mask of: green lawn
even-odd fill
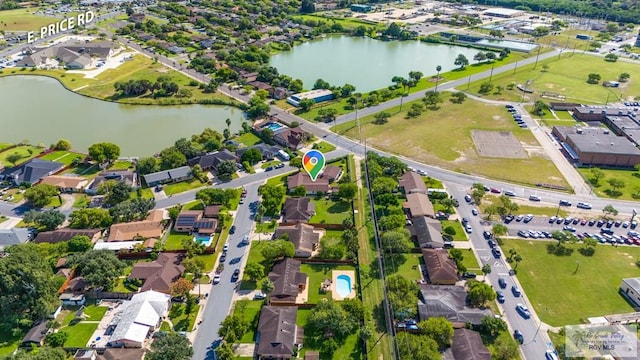
[[[639,271],[635,263],[640,257],[640,247],[615,247],[598,245],[594,256],[586,257],[576,252],[580,245],[566,245],[575,250],[570,256],[562,257],[548,254],[545,247],[548,242],[542,241],[514,240],[506,240],[503,247],[504,254],[513,248],[522,256],[523,260],[518,266],[518,278],[537,313],[544,322],[553,326],[584,323],[587,317],[633,312],[633,309],[618,292],[622,278],[638,276]]]
[[[355,270],[355,266],[345,265],[321,264],[322,265],[314,264],[301,264],[301,272],[307,274],[309,279],[308,292],[308,303],[312,304],[316,304],[324,298],[331,298],[331,292],[322,293],[320,292],[321,284],[324,279],[332,279],[332,270]]]
[[[34,146],[25,145],[23,146],[19,146],[0,153],[0,163],[6,167],[10,167],[14,165],[6,159],[10,156],[8,155],[17,154],[22,157],[16,161],[16,165],[24,162],[34,157],[42,152],[42,149]]]
[[[77,209],[80,208],[84,208],[88,206],[91,200],[91,198],[85,194],[74,194],[75,202],[74,200],[73,208]]]
[[[452,236],[454,241],[467,241],[468,239],[464,230],[460,222],[456,220],[441,220],[442,227],[443,231],[443,235],[445,233],[444,231],[447,227],[451,227],[455,230],[455,234],[453,235]]]
[[[261,252],[263,247],[269,246],[269,240],[263,240],[261,241],[252,241],[247,260],[247,264],[252,263],[257,263],[265,265],[264,258]],[[262,278],[255,282],[250,281],[248,277],[243,272],[243,276],[240,287],[241,290],[255,290],[261,283]],[[271,269],[265,267],[265,277],[269,273]]]
[[[385,258],[385,274],[388,276],[398,274],[411,281],[423,279],[420,270],[419,265],[424,265],[424,260],[421,253],[408,253],[406,254],[397,254],[392,256],[386,255]]]
[[[533,154],[527,158],[518,159],[485,157],[478,154],[471,135],[472,130],[499,131],[509,131],[526,147],[540,148],[540,145],[530,131],[518,127],[504,107],[484,103],[468,99],[461,104],[450,103],[450,93],[442,94],[443,101],[438,110],[426,110],[416,118],[405,118],[412,103],[404,104],[400,113],[400,106],[386,110],[391,116],[386,124],[382,125],[373,124],[373,115],[360,119],[363,138],[370,144],[375,144],[376,148],[455,171],[525,184],[548,183],[566,186],[566,181],[550,159]],[[331,128],[334,132],[356,139],[360,137],[354,120]],[[421,100],[414,103],[422,104]]]
[[[39,8],[22,8],[20,9],[0,11],[0,24],[2,24],[2,30],[10,32],[15,31],[38,31],[40,27],[48,25],[55,22],[57,20],[50,17],[34,14]]]
[[[68,337],[64,344],[65,347],[78,347],[82,348],[87,346],[87,344],[91,339],[91,337],[97,328],[99,324],[97,323],[91,323],[81,322],[74,325],[70,325],[60,330],[61,331],[67,333]]]
[[[83,154],[67,151],[55,151],[41,157],[42,160],[46,160],[60,162],[66,165],[69,165],[77,158],[81,160],[86,156]]]
[[[351,204],[344,201],[337,201],[322,199],[312,199],[312,201],[315,205],[315,215],[308,222],[313,223],[342,224],[344,219],[351,216],[352,214]]]
[[[327,153],[332,151],[336,149],[336,148],[334,145],[327,143],[323,141],[318,142],[320,143],[315,143],[313,146],[313,148],[318,150],[323,153]]]
[[[592,170],[588,168],[579,168],[578,170],[582,175],[592,186],[592,188],[597,195],[601,197],[637,201],[640,197],[640,172],[631,170],[613,169],[599,169],[604,173],[604,177],[600,178],[596,185],[593,179]],[[626,187],[619,189],[620,195],[616,194],[611,187],[608,182],[611,179],[618,179],[623,181]]]
[[[7,143],[0,143],[0,152],[7,148],[8,147],[13,146],[13,144]]]
[[[519,209],[514,213],[519,214],[527,214],[543,216],[553,216],[557,215],[563,217],[567,216],[567,211],[561,208],[558,213],[558,207],[540,206],[522,204],[518,203]],[[481,213],[484,213],[484,209],[492,204],[501,205],[501,201],[500,201],[498,196],[490,195],[485,195],[482,199],[481,205],[478,208]],[[499,217],[495,214],[491,219],[496,219]]]
[[[193,236],[183,232],[177,232],[172,229],[166,239],[164,246],[165,250],[183,250],[182,241],[183,239],[188,238],[193,240]]]
[[[258,321],[261,308],[264,303],[264,300],[237,300],[234,306],[234,315],[239,314],[248,321],[250,325],[248,329],[238,343],[255,343],[255,334],[257,330]]]
[[[209,254],[197,255],[196,257],[201,259],[204,261],[205,265],[204,271],[207,272],[212,271],[214,267],[217,254],[218,253],[213,253],[215,254]]]
[[[169,313],[169,317],[174,326],[173,331],[192,331],[195,321],[197,315],[199,310],[200,305],[194,305],[190,314],[185,314],[186,304],[173,304]]]
[[[106,313],[108,309],[108,307],[104,306],[100,306],[90,305],[85,307],[84,312],[84,313],[87,317],[86,321],[99,321],[103,318]]]
[[[287,181],[287,177],[295,173],[296,171],[288,173],[279,176],[273,177],[268,179],[266,183],[268,185],[278,185],[285,186],[286,188]]]
[[[281,161],[277,160],[273,160],[271,161],[267,161],[263,163],[262,162],[261,168],[264,169],[269,168],[267,167],[272,167],[272,168],[281,163]]]
[[[168,195],[172,195],[205,186],[206,184],[195,178],[189,181],[184,181],[176,183],[163,185],[164,192]]]
[[[25,334],[21,334],[17,336],[12,336],[11,332],[5,331],[0,333],[0,357],[6,356],[12,353],[20,344]]]
[[[465,249],[462,250],[463,254],[463,259],[462,264],[466,267],[468,271],[474,272],[479,275],[482,274],[480,265],[479,265],[477,260],[473,252],[473,250],[469,249],[463,250]]]
[[[255,229],[255,233],[273,232],[277,226],[277,222],[267,221],[269,222],[262,222],[256,225]]]
[[[432,189],[444,189],[444,186],[440,180],[428,176],[426,177],[424,176],[422,177],[427,188]]]
[[[256,135],[252,132],[247,132],[235,138],[236,141],[247,146],[252,146],[257,144],[261,142],[261,139]]]

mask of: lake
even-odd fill
[[[245,117],[243,111],[233,107],[196,105],[178,106],[161,106],[125,105],[88,98],[68,91],[56,80],[44,77],[20,75],[0,78],[0,108],[2,112],[0,119],[0,142],[15,143],[27,140],[34,145],[42,143],[47,146],[62,138],[68,139],[72,144],[72,148],[85,153],[89,146],[98,142],[113,142],[121,147],[121,156],[149,156],[171,145],[180,137],[188,137],[208,127],[222,132],[226,127],[225,119],[232,119],[230,129],[232,133],[240,129]]]
[[[331,36],[295,46],[291,51],[282,52],[272,56],[270,62],[279,72],[302,80],[305,89],[311,89],[316,80],[320,78],[335,86],[341,86],[347,83],[354,85],[358,92],[366,92],[392,85],[391,78],[397,75],[407,78],[410,71],[421,71],[426,76],[436,74],[436,66],[442,66],[442,73],[456,68],[454,61],[459,54],[463,54],[474,64],[473,57],[480,51],[476,49],[447,45],[426,43],[418,41],[381,41],[365,37]]]

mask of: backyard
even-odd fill
[[[187,304],[172,304],[169,314],[169,318],[172,322],[174,331],[185,331],[189,332],[192,331],[199,309],[200,305],[194,305],[189,313],[186,313]]]
[[[76,319],[77,307],[61,312],[58,319],[62,318],[60,331],[67,333],[68,337],[64,345],[66,347],[86,347],[92,336],[98,326],[100,321],[104,316],[108,308],[104,306],[88,305],[83,310],[83,314],[86,316],[82,319]]]
[[[24,162],[34,157],[42,152],[42,149],[34,146],[26,145],[18,146],[14,148],[4,151],[0,153],[0,164],[4,165],[4,167],[10,167]],[[16,154],[20,156],[15,162],[15,164],[8,160],[12,154]]]
[[[245,333],[242,337],[238,342],[241,343],[255,343],[255,334],[257,330],[258,321],[261,308],[265,301],[259,300],[239,300],[235,302],[234,309],[234,314],[240,314],[250,325]]]
[[[82,154],[69,151],[54,151],[41,157],[42,160],[46,160],[58,162],[62,163],[65,165],[70,165],[75,159],[82,160],[86,155]]]
[[[405,253],[401,254],[385,255],[385,274],[388,276],[397,274],[411,281],[422,279],[422,275],[420,270],[420,266],[424,266],[424,260],[421,253]]]
[[[338,201],[322,199],[312,199],[312,201],[315,205],[315,215],[309,219],[309,223],[320,224],[318,223],[335,224],[342,224],[343,220],[348,217],[351,216],[352,212],[351,206],[349,202],[338,200]]]
[[[309,280],[308,285],[308,303],[313,304],[319,303],[322,299],[327,298],[331,299],[332,295],[330,291],[324,292],[326,293],[321,292],[321,285],[324,279],[332,280],[332,270],[355,270],[355,266],[347,265],[323,264],[301,264],[301,272],[307,274]],[[357,279],[353,279],[354,283]]]
[[[417,118],[407,118],[407,111],[413,103],[404,104],[402,113],[399,107],[392,108],[386,111],[390,116],[387,123],[380,125],[374,124],[375,116],[367,116],[361,119],[362,135],[369,144],[375,144],[376,148],[395,154],[406,156],[420,161],[460,172],[480,175],[523,184],[549,183],[566,186],[566,182],[554,164],[542,154],[543,150],[530,131],[518,127],[504,107],[484,103],[468,99],[462,104],[455,104],[449,101],[451,94],[442,94],[443,101],[438,110],[426,110]],[[510,131],[524,147],[529,156],[525,158],[504,158],[479,156],[471,134],[472,130],[503,131]],[[332,128],[334,132],[356,139],[359,135],[355,122],[351,121]],[[422,104],[421,100],[414,102]]]
[[[547,244],[556,242],[517,240],[504,240],[503,252],[508,253],[509,249],[515,249],[523,259],[517,267],[518,279],[541,320],[552,326],[584,323],[588,317],[633,312],[633,309],[618,292],[619,287],[623,278],[638,276],[638,268],[635,263],[640,257],[640,248],[625,246],[618,247],[598,245],[594,255],[590,257],[581,255],[577,250],[581,245],[566,244],[567,247],[574,250],[570,256],[558,256],[549,254],[546,249]]]
[[[236,141],[247,146],[252,146],[257,144],[261,142],[261,139],[256,135],[252,132],[245,132],[245,133],[235,138]]]

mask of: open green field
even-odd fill
[[[30,31],[39,32],[40,27],[48,25],[57,21],[57,19],[49,17],[34,14],[39,8],[28,8],[24,9],[6,10],[0,11],[0,28],[5,31],[11,32],[12,31]]]
[[[515,201],[519,207],[515,214],[527,214],[545,216],[554,216],[558,214],[558,216],[565,217],[568,215],[567,211],[561,208],[558,212],[558,207],[538,206],[530,205],[522,203],[522,201]],[[482,199],[482,203],[478,208],[481,213],[484,213],[485,209],[489,206],[493,204],[500,206],[502,203],[498,196],[490,195],[485,195]],[[495,214],[491,219],[499,218]]]
[[[519,128],[502,106],[492,105],[468,99],[462,104],[454,104],[449,101],[450,94],[442,93],[443,102],[438,110],[426,110],[417,118],[405,118],[412,103],[404,104],[402,111],[397,107],[386,110],[391,116],[386,124],[382,125],[373,124],[374,116],[367,116],[361,119],[362,135],[370,145],[375,144],[376,148],[438,166],[465,173],[480,175],[512,182],[527,184],[546,183],[567,186],[566,182],[551,160],[539,155],[541,147],[530,131]],[[471,136],[471,130],[511,131],[525,147],[532,149],[528,158],[519,159],[479,157]],[[331,128],[334,132],[356,139],[360,136],[354,120]]]
[[[517,268],[517,276],[534,308],[542,321],[553,326],[584,323],[587,317],[633,312],[633,309],[618,292],[622,278],[637,277],[640,271],[635,263],[640,257],[640,248],[625,246],[615,247],[598,245],[594,256],[586,257],[576,252],[581,245],[566,244],[575,251],[569,256],[557,256],[546,253],[546,244],[556,242],[519,240],[505,240],[503,251],[508,254],[509,249],[515,249],[523,258]]]
[[[28,145],[19,146],[6,151],[0,153],[0,163],[6,167],[10,167],[14,165],[6,159],[13,154],[17,154],[22,157],[16,161],[16,165],[24,162],[34,157],[42,152],[42,149],[40,148]]]
[[[531,102],[540,98],[543,92],[549,92],[565,96],[567,102],[574,102],[600,104],[622,100],[632,99],[640,93],[640,82],[633,77],[637,72],[637,64],[619,61],[614,63],[607,62],[600,56],[578,53],[565,53],[539,62],[536,68],[535,64],[519,67],[516,70],[494,75],[492,81],[494,87],[501,86],[505,88],[500,94],[493,94],[483,95],[483,97],[496,100],[522,101],[522,92],[515,87],[511,90],[505,90],[509,83],[524,84],[529,81],[529,87],[534,93],[525,95],[523,100]],[[632,75],[628,83],[621,83],[620,88],[613,89],[605,87],[600,84],[589,84],[586,81],[589,73],[599,73],[602,81],[617,80],[619,75],[625,72]],[[480,85],[488,79],[484,79],[471,83],[469,89],[465,87],[460,89],[475,94],[479,94]],[[546,102],[558,100],[546,99],[541,99]],[[546,64],[548,69],[543,69]]]
[[[333,16],[329,13],[325,12],[325,13],[320,12],[320,13],[295,16],[294,19],[300,19],[304,21],[324,22],[328,24],[332,24],[334,23],[342,25],[346,30],[352,30],[360,26],[364,26],[368,28],[373,27],[379,30],[383,30],[385,28],[384,24],[367,21],[354,18],[344,18]]]
[[[597,184],[594,183],[591,169],[587,168],[578,168],[579,171],[586,180],[591,184],[592,188],[597,195],[601,197],[612,198],[637,201],[640,197],[640,172],[632,170],[614,169],[599,169],[604,173],[604,177],[600,179]],[[616,194],[611,192],[612,188],[607,181],[610,179],[618,179],[624,181],[625,187],[618,190],[622,193],[618,196],[611,196]]]
[[[315,215],[308,222],[313,223],[342,224],[344,219],[351,216],[352,210],[349,202],[343,201],[337,201],[322,199],[312,199],[312,201],[315,205]]]
[[[69,151],[55,151],[41,157],[42,160],[56,161],[62,163],[66,165],[70,165],[76,158],[81,159],[85,157],[85,155]]]

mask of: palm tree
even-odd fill
[[[442,68],[439,64],[436,68],[437,74],[436,79],[436,83],[435,90],[433,91],[437,92],[439,77],[439,73],[442,69]]]
[[[231,121],[228,117],[225,121],[228,129],[229,128],[230,128]]]

